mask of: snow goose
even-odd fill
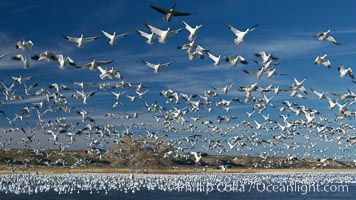
[[[55,61],[56,59],[59,63],[59,68],[60,70],[64,70],[66,69],[68,64],[74,66],[76,66],[76,63],[69,57],[65,57],[62,55],[56,55],[55,57]]]
[[[33,60],[37,60],[37,61],[41,60],[52,61],[50,60],[55,60],[56,58],[56,54],[53,53],[48,51],[46,51],[38,55],[31,55],[31,59]]]
[[[149,29],[155,34],[159,36],[159,43],[164,44],[167,42],[168,37],[172,36],[178,33],[182,30],[181,28],[176,30],[171,31],[170,28],[165,29],[167,30],[162,30],[146,23],[145,22],[145,26]]]
[[[265,72],[267,72],[267,69],[263,67],[261,68],[257,71],[251,71],[244,69],[243,68],[243,72],[248,73],[246,74],[251,74],[256,75],[257,79],[260,79]]]
[[[317,37],[319,41],[324,41],[326,38],[326,40],[331,42],[337,45],[340,45],[340,43],[335,40],[334,37],[333,38],[330,34],[331,30],[330,28],[329,30],[322,32],[316,34],[315,37]]]
[[[262,62],[260,63],[256,62],[259,64],[264,64],[268,63],[271,60],[278,60],[278,57],[274,55],[271,53],[267,54],[265,51],[261,51],[255,54],[256,57],[260,57],[262,58]]]
[[[347,75],[351,76],[349,77],[353,79],[354,79],[354,75],[352,70],[349,66],[349,68],[345,68],[344,66],[340,66],[339,68],[338,66],[338,70],[340,73],[340,78],[343,78]]]
[[[113,34],[110,34],[106,32],[103,30],[101,30],[102,34],[106,36],[109,40],[109,44],[113,46],[114,45],[116,44],[117,40],[122,38],[125,37],[131,33],[118,34],[118,36],[115,31]]]
[[[214,55],[209,52],[207,52],[207,53],[209,57],[210,58],[214,61],[214,65],[216,66],[220,65],[221,61],[223,58],[222,59],[221,55],[217,56]]]
[[[234,39],[234,43],[237,45],[241,44],[244,40],[247,34],[252,31],[256,29],[258,25],[252,26],[254,27],[247,28],[244,32],[239,30],[232,26],[228,24],[225,25],[235,34],[236,38]]]
[[[108,68],[104,69],[100,66],[98,66],[98,69],[100,72],[99,78],[100,77],[103,81],[106,77],[110,79],[116,78],[121,79],[123,78],[119,71],[115,70],[114,70],[113,66],[110,70],[106,69]]]
[[[196,36],[198,29],[202,27],[202,24],[197,25],[193,28],[188,24],[184,21],[182,21],[186,29],[189,31],[190,35],[188,36],[188,40],[191,41],[191,42],[196,40]]]
[[[20,41],[17,42],[15,47],[17,48],[15,49],[21,49],[25,51],[27,51],[33,47],[34,45],[32,41],[31,40],[27,41],[24,40]]]
[[[170,62],[161,64],[162,63],[154,64],[144,60],[141,61],[149,67],[153,69],[154,69],[154,71],[155,73],[159,73],[161,69],[161,68],[166,67],[172,64],[174,62]]]
[[[154,39],[158,36],[152,32],[150,34],[145,32],[138,29],[136,29],[136,33],[137,31],[141,36],[146,38],[146,40],[147,38],[146,43],[150,45],[154,44]]]
[[[331,67],[331,62],[326,58],[327,56],[327,54],[322,55],[324,56],[317,56],[314,62],[315,64],[319,65],[321,64],[330,69]]]
[[[228,56],[224,59],[231,64],[231,66],[235,67],[239,62],[245,65],[249,64],[248,63],[245,58],[240,55],[236,56],[235,58],[231,56]]]
[[[224,94],[227,94],[230,90],[232,87],[234,83],[234,82],[230,84],[226,84],[225,87],[221,88],[213,87],[213,89],[222,91]]]
[[[174,4],[171,9],[167,10],[168,9],[161,8],[151,5],[151,9],[152,8],[158,12],[163,13],[161,14],[165,14],[164,21],[169,22],[170,22],[173,16],[187,16],[191,14],[187,12],[183,12],[175,11],[175,8],[176,4]]]
[[[99,66],[100,66],[112,63],[114,61],[112,60],[98,61],[97,62],[95,58],[93,61],[78,67],[76,68],[89,68],[91,72],[92,71],[93,71],[97,69],[98,67]]]
[[[23,85],[25,82],[26,81],[30,80],[34,77],[32,76],[25,77],[19,76],[20,77],[11,76],[12,79],[17,82],[21,85]]]
[[[202,158],[202,156],[200,152],[196,152],[192,151],[191,153],[190,151],[190,155],[193,155],[195,160],[193,161],[197,164],[200,163],[200,162]]]
[[[294,82],[291,87],[293,91],[297,91],[299,90],[305,93],[305,94],[309,94],[308,93],[303,85],[302,85],[306,79],[305,77],[302,81],[298,81],[295,77],[294,79]]]
[[[81,36],[79,38],[75,37],[67,36],[63,36],[66,40],[77,43],[77,47],[79,48],[83,48],[84,43],[90,42],[95,40],[99,38],[99,36],[88,37],[84,37],[84,36],[82,33]]]
[[[73,84],[78,86],[83,90],[85,87],[90,86],[97,84],[97,82],[88,83],[81,81],[83,82],[73,82]]]
[[[320,100],[323,99],[327,99],[325,93],[323,92],[319,92],[311,88],[310,88],[312,92],[316,95],[317,95]]]
[[[268,78],[271,78],[273,76],[283,76],[288,74],[284,74],[277,72],[276,73],[276,68],[275,68],[271,70],[267,70],[266,73]]]
[[[26,57],[20,54],[17,55],[11,58],[14,60],[18,61],[22,61],[24,69],[29,69],[30,67],[29,61],[28,61]]]
[[[78,99],[82,99],[82,103],[85,104],[89,103],[88,102],[88,98],[91,96],[94,96],[95,95],[95,91],[92,91],[88,93],[86,93],[82,90],[80,91],[76,90],[75,93],[72,94],[72,96]]]

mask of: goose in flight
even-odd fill
[[[141,36],[146,38],[146,40],[147,38],[146,43],[150,45],[154,44],[154,39],[157,38],[157,35],[152,32],[150,34],[145,32],[138,29],[136,29],[136,33],[137,31]]]
[[[30,80],[34,77],[32,76],[25,77],[19,76],[20,77],[11,76],[12,79],[17,82],[21,85],[23,85],[25,82],[26,81]]]
[[[233,83],[225,85],[225,87],[221,88],[213,87],[213,89],[222,91],[224,94],[227,94],[230,90],[232,87],[234,83],[233,81]]]
[[[154,69],[155,74],[156,73],[159,73],[161,69],[161,68],[166,67],[172,64],[174,62],[170,62],[161,64],[162,63],[154,64],[147,61],[142,60],[142,62],[148,66],[149,67],[153,69]]]
[[[271,61],[272,60],[279,60],[277,59],[279,58],[271,53],[267,54],[265,51],[261,51],[255,54],[256,57],[260,57],[262,58],[262,62],[261,63],[257,62],[259,64],[265,64]]]
[[[193,155],[195,160],[193,161],[196,163],[200,163],[202,156],[200,152],[192,152],[194,151],[190,152],[190,155]]]
[[[261,68],[257,71],[251,71],[244,69],[243,68],[243,72],[245,72],[247,74],[251,74],[256,75],[257,79],[261,79],[262,75],[266,72],[267,72],[267,68],[263,67]]]
[[[188,30],[190,34],[188,37],[188,40],[191,41],[191,42],[196,40],[196,36],[198,29],[202,27],[202,24],[197,25],[193,28],[188,24],[184,21],[181,22],[184,24],[186,30]]]
[[[95,58],[93,61],[78,67],[76,68],[89,68],[91,72],[92,71],[93,71],[97,69],[98,67],[99,66],[100,66],[112,63],[114,61],[112,60],[98,61],[97,62]]]
[[[271,70],[267,70],[266,72],[267,76],[267,78],[271,78],[273,76],[283,76],[288,74],[284,74],[277,72],[276,73],[276,68],[275,68]]]
[[[84,36],[82,33],[81,36],[79,38],[75,37],[67,36],[63,36],[66,40],[77,43],[77,47],[79,48],[83,48],[84,43],[90,42],[95,40],[99,38],[99,36],[88,37],[84,37]]]
[[[20,54],[17,55],[11,58],[14,60],[18,61],[22,61],[24,69],[29,69],[30,67],[29,61],[28,61],[26,57]]]
[[[145,22],[145,26],[153,32],[151,33],[153,33],[159,36],[159,43],[164,44],[167,42],[168,37],[172,36],[178,33],[182,30],[181,28],[176,30],[171,31],[170,28],[167,28],[167,30],[162,30],[146,23]]]
[[[102,34],[108,38],[109,40],[109,44],[113,46],[114,45],[117,43],[117,40],[125,37],[131,33],[118,34],[118,36],[115,31],[113,34],[110,34],[106,32],[103,30],[101,30]]]
[[[107,77],[107,78],[111,79],[116,78],[121,79],[123,78],[119,71],[115,70],[114,70],[113,66],[109,71],[106,67],[104,70],[101,66],[99,66],[97,67],[100,73],[99,77],[103,80]]]
[[[317,56],[314,62],[315,64],[319,65],[321,64],[330,69],[331,68],[331,64],[330,60],[326,58],[327,56],[327,54],[322,55],[324,56]]]
[[[206,49],[199,45],[195,44],[195,43],[194,39],[191,43],[185,44],[179,47],[176,48],[181,49],[186,49],[186,52],[187,50],[189,60],[193,60],[197,57],[201,58],[199,59],[204,59],[204,53],[210,51]]]
[[[76,66],[76,63],[71,58],[67,56],[67,57],[62,56],[64,55],[56,55],[55,57],[55,61],[56,59],[59,63],[59,68],[60,70],[64,70],[66,69],[68,64],[72,66]]]
[[[340,66],[339,68],[338,66],[338,70],[340,73],[340,78],[344,78],[347,74],[348,76],[349,74],[350,78],[354,79],[354,75],[352,69],[350,67],[346,69],[344,66]]]
[[[87,104],[88,103],[88,99],[90,96],[94,96],[95,95],[95,91],[92,91],[88,93],[86,93],[82,90],[80,91],[76,90],[75,93],[72,94],[72,96],[78,99],[82,99],[83,104]]]
[[[302,81],[298,81],[295,77],[294,80],[294,82],[291,87],[291,88],[293,91],[297,91],[299,90],[305,93],[306,94],[308,94],[307,90],[305,88],[302,84],[306,81],[306,79],[305,77]]]
[[[334,37],[333,38],[330,34],[331,30],[330,28],[329,30],[322,32],[316,34],[315,37],[317,37],[319,41],[322,41],[326,40],[333,43],[337,45],[340,45],[340,43],[335,40]]]
[[[208,51],[206,53],[208,54],[209,58],[210,58],[214,61],[214,65],[216,66],[220,65],[221,62],[223,58],[220,56],[222,55],[216,56],[212,54]]]
[[[89,83],[85,82],[81,81],[83,82],[74,82],[72,83],[78,86],[83,90],[85,87],[90,86],[97,84],[97,82],[93,82]]]
[[[157,7],[152,5],[150,7],[157,11],[158,12],[159,12],[163,14],[165,14],[164,21],[169,22],[170,22],[173,16],[187,16],[191,14],[187,12],[183,12],[177,11],[175,9],[176,4],[174,4],[169,10],[162,8]]]
[[[327,97],[325,93],[323,92],[319,92],[311,88],[310,88],[313,93],[318,96],[319,100],[323,99],[327,99]]]
[[[38,55],[32,55],[31,58],[33,60],[37,60],[37,61],[41,60],[52,61],[50,60],[55,60],[56,58],[56,54],[53,53],[48,51],[46,51]]]
[[[249,64],[248,63],[245,58],[240,55],[236,56],[235,58],[231,56],[228,56],[224,59],[231,64],[231,66],[235,67],[239,62],[245,65]]]
[[[24,40],[20,41],[17,42],[15,47],[17,48],[15,49],[21,49],[25,51],[27,51],[33,47],[34,45],[32,41],[31,40],[27,41]]]
[[[256,29],[259,26],[257,25],[256,25],[252,27],[248,28],[243,32],[228,24],[225,25],[235,34],[236,38],[234,39],[234,43],[237,45],[241,44],[244,40],[247,34],[252,31]]]

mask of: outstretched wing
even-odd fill
[[[151,5],[150,7],[157,11],[158,12],[163,13],[161,14],[165,14],[169,13],[169,10],[168,10],[161,8]]]
[[[96,36],[92,37],[88,37],[82,39],[86,42],[88,42],[93,41],[99,38],[99,36]]]

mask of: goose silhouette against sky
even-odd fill
[[[187,16],[191,14],[187,12],[176,11],[175,9],[176,5],[175,3],[171,8],[167,10],[167,9],[162,8],[155,6],[151,5],[151,8],[155,10],[160,13],[165,14],[164,21],[169,22],[170,22],[173,16]]]

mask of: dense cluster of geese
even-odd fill
[[[349,119],[355,120],[355,112],[353,108],[356,101],[356,93],[349,89],[344,93],[340,94],[307,89],[304,85],[308,78],[302,80],[294,78],[289,88],[282,88],[273,84],[262,86],[257,82],[261,79],[287,75],[277,72],[279,58],[275,55],[264,51],[256,52],[256,63],[260,68],[256,71],[243,68],[247,76],[256,76],[256,83],[237,86],[238,95],[232,97],[231,91],[236,89],[237,81],[229,82],[223,87],[216,86],[197,94],[189,94],[168,88],[160,91],[155,100],[144,97],[150,94],[154,86],[126,81],[119,70],[113,67],[107,68],[114,60],[94,60],[85,64],[80,64],[70,57],[48,51],[38,54],[28,54],[35,46],[31,40],[21,40],[15,44],[17,51],[22,53],[5,53],[0,56],[0,63],[9,57],[15,62],[21,61],[25,70],[31,71],[31,66],[37,62],[58,62],[60,70],[87,70],[98,76],[95,82],[76,81],[69,85],[61,81],[62,77],[58,76],[58,82],[47,85],[37,81],[35,76],[24,76],[15,73],[5,78],[6,72],[1,71],[0,92],[0,112],[2,139],[0,143],[4,149],[14,144],[31,149],[35,152],[44,152],[52,145],[60,151],[72,149],[77,142],[86,141],[88,148],[104,149],[113,143],[120,143],[124,137],[129,136],[133,138],[137,137],[152,142],[160,142],[163,137],[168,147],[175,147],[173,151],[166,149],[153,149],[157,153],[164,153],[165,157],[187,155],[194,159],[198,165],[201,161],[201,151],[223,154],[238,154],[242,153],[260,157],[264,159],[270,156],[286,156],[290,158],[326,156],[320,164],[326,167],[328,156],[332,159],[349,160],[354,158],[354,146],[356,142],[355,127]],[[242,55],[232,56],[213,55],[214,49],[203,47],[197,43],[198,32],[202,24],[191,26],[186,20],[181,22],[184,27],[175,30],[158,28],[145,22],[146,30],[135,29],[137,33],[144,38],[149,45],[153,45],[156,40],[163,45],[177,34],[183,34],[183,28],[189,32],[188,42],[177,48],[187,51],[188,60],[203,59],[211,59],[214,66],[222,65],[226,61],[234,67],[250,63]],[[111,95],[112,103],[103,117],[94,111],[86,109],[85,105],[90,104],[99,93]],[[231,31],[231,43],[237,45],[244,43],[248,34],[258,34],[258,25],[252,26],[243,31],[229,24],[225,24],[227,32]],[[101,36],[87,36],[81,33],[80,37],[64,36],[63,42],[73,42],[80,48],[90,48],[88,44],[97,41]],[[155,63],[142,59],[142,68],[150,67],[158,77],[167,70],[174,67],[175,62]],[[304,98],[315,98],[314,93],[333,114],[325,113],[302,104]],[[176,11],[174,5],[170,10],[152,6],[154,10],[164,14],[166,23],[171,21],[172,17],[189,16],[190,13]],[[316,39],[322,41],[320,45],[326,42],[341,45],[331,34],[331,29],[315,34]],[[101,30],[102,35],[107,38],[110,45],[116,45],[119,40],[132,33],[117,34]],[[350,78],[350,85],[354,76],[351,67],[339,66],[338,70],[340,78]],[[326,54],[316,57],[315,64],[331,68],[331,63]],[[140,105],[146,112],[125,112],[123,108],[131,105]],[[6,106],[14,103],[24,105],[20,111],[10,110]],[[338,147],[332,156],[328,153],[331,142]],[[246,112],[238,116],[236,110],[243,106]],[[104,159],[102,151],[96,151],[99,159]],[[4,137],[8,133],[14,133],[14,138]],[[42,142],[39,138],[48,138],[48,143]],[[104,118],[106,122],[99,122],[99,118]],[[342,155],[336,152],[350,152]]]
[[[320,186],[329,185],[346,185],[350,186],[356,183],[354,174],[350,173],[290,173],[280,174],[276,173],[254,174],[248,174],[242,173],[240,174],[198,174],[176,175],[132,174],[36,174],[4,174],[0,176],[0,191],[5,193],[26,194],[36,194],[46,192],[56,192],[59,194],[100,193],[108,194],[108,192],[113,192],[117,191],[125,193],[133,193],[145,191],[182,192],[197,192],[201,193],[224,192],[254,192],[263,190],[262,186],[257,189],[257,185],[262,183],[269,184],[283,185],[289,188],[288,192],[309,192],[296,187],[302,185],[314,185],[319,184]],[[351,189],[345,189],[341,192],[349,192]],[[316,192],[316,190],[310,190],[310,192]]]

